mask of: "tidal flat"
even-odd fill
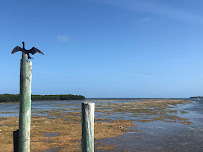
[[[120,100],[116,99],[111,101],[105,100],[86,100],[89,102],[95,102],[95,150],[99,152],[106,151],[165,151],[169,150],[174,151],[178,148],[170,147],[173,141],[167,140],[163,143],[163,136],[167,137],[171,130],[172,132],[178,128],[175,127],[186,129],[190,128],[190,130],[196,140],[191,139],[192,143],[187,143],[190,141],[183,139],[186,135],[180,132],[180,136],[176,135],[171,137],[183,140],[182,146],[189,146],[194,145],[193,149],[197,151],[203,148],[199,144],[201,138],[202,128],[202,123],[198,123],[189,117],[190,111],[181,107],[194,103],[191,101],[181,99],[175,100],[169,99],[150,99],[128,100]],[[65,101],[61,102],[59,101],[43,102],[45,103],[39,102],[32,102],[31,135],[31,152],[51,152],[55,151],[60,152],[66,151],[73,152],[77,152],[81,151],[81,101]],[[0,110],[0,144],[2,152],[8,152],[13,151],[13,131],[18,130],[18,106],[12,103],[10,108],[6,103],[7,108],[4,108],[2,103]],[[150,144],[150,140],[156,139],[159,144],[151,147],[151,149],[146,149],[147,145],[154,145],[152,140]],[[192,127],[195,123],[196,128]],[[168,134],[166,132],[169,130]]]

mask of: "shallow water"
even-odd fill
[[[78,112],[80,111],[79,107],[82,102],[81,100],[75,100],[73,101],[34,101],[31,103],[31,107],[32,115],[46,116],[47,114],[40,113],[40,111],[47,111],[61,109],[74,109],[75,107],[75,110],[71,110],[67,112]],[[19,103],[12,103],[8,104],[0,104],[0,117],[18,117],[19,115]]]
[[[95,143],[100,143],[104,146],[109,145],[116,145],[113,151],[136,151],[143,152],[148,151],[152,152],[175,151],[186,152],[193,151],[198,152],[203,151],[202,141],[203,137],[203,101],[187,99],[193,102],[185,105],[179,104],[181,105],[171,106],[170,110],[172,110],[175,112],[164,114],[169,117],[174,116],[182,118],[187,118],[191,124],[184,124],[180,121],[174,122],[165,122],[160,120],[149,122],[141,122],[137,120],[150,119],[159,116],[154,114],[144,113],[139,113],[131,111],[112,111],[117,108],[113,108],[109,105],[116,103],[137,102],[143,102],[136,99],[131,100],[127,99],[102,100],[96,99],[88,99],[87,102],[94,102],[96,110],[95,114],[95,118],[105,118],[109,121],[121,119],[128,120],[132,120],[134,124],[138,124],[140,126],[130,127],[131,130],[124,135],[118,136],[114,138],[103,139],[101,140],[96,140]],[[76,112],[81,112],[81,103],[85,101],[73,101],[38,101],[32,102],[32,115],[48,116],[51,119],[57,116],[49,116],[49,111],[53,110],[57,110],[63,113]],[[19,113],[19,103],[12,103],[10,104],[0,104],[0,117],[18,117]],[[154,108],[149,107],[145,109],[152,110]],[[96,150],[99,151],[106,151],[104,150]],[[66,121],[72,121],[71,119]]]
[[[193,152],[191,151],[199,152],[203,152],[203,143],[202,145],[203,139],[203,101],[198,101],[194,100],[194,101],[190,100],[193,102],[188,104],[175,106],[174,109],[183,110],[188,113],[181,114],[177,114],[177,116],[187,118],[193,123],[189,125],[185,125],[180,123],[170,123],[162,121],[144,122],[140,122],[134,121],[134,123],[140,125],[137,127],[133,127],[130,129],[138,130],[142,130],[145,132],[134,132],[130,131],[123,135],[108,139],[98,140],[96,141],[103,143],[104,146],[109,144],[118,146],[113,150],[118,152],[123,150],[128,151],[151,152],[161,152],[165,151],[176,152]],[[105,151],[103,150],[99,150],[100,152]]]

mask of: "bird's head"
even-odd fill
[[[23,46],[23,49],[25,49],[24,44],[24,42],[22,42]]]

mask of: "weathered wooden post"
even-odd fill
[[[18,148],[19,136],[19,130],[18,129],[15,131],[13,131],[13,144],[14,142],[13,146],[14,152],[18,152]]]
[[[19,132],[18,137],[19,135],[19,141],[16,141],[16,136],[17,136],[16,132],[13,133],[15,137],[14,136],[14,151],[18,151],[16,149],[17,146],[19,152],[30,152],[30,135],[31,115],[31,90],[32,70],[32,62],[27,60],[28,59],[32,59],[29,54],[30,53],[33,55],[38,52],[39,53],[43,55],[44,55],[41,51],[34,47],[33,46],[30,50],[26,50],[24,46],[24,42],[22,42],[23,46],[23,48],[16,46],[11,53],[13,54],[19,51],[23,52],[22,53],[22,57],[20,65],[20,102],[19,121]],[[19,145],[15,145],[16,143]]]
[[[20,68],[20,103],[19,122],[19,152],[30,152],[30,134],[31,116],[31,88],[32,70],[32,62],[27,60],[28,56],[28,55],[23,53],[22,56]]]
[[[94,115],[95,107],[95,103],[82,103],[82,152],[94,152]]]

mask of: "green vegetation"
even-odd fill
[[[80,95],[73,95],[70,94],[66,95],[32,95],[32,100],[84,100],[85,98],[84,96]],[[20,95],[18,94],[0,94],[0,102],[15,102],[20,100]]]
[[[195,96],[193,97],[189,97],[192,98],[203,98],[203,96]]]

